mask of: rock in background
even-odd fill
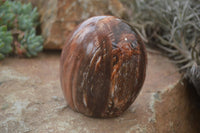
[[[72,30],[80,23],[86,19],[93,16],[100,15],[113,15],[121,18],[126,15],[125,14],[125,10],[122,4],[117,0],[47,0],[36,0],[38,1],[32,0],[28,0],[29,3],[30,1],[33,5],[38,7],[41,16],[40,21],[41,19],[41,30],[42,34],[45,39],[44,46],[45,49],[61,49],[65,42],[67,37]],[[27,0],[23,0],[21,1],[27,2]]]

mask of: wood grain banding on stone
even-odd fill
[[[134,31],[132,27],[124,21],[112,16],[97,16],[89,19],[80,24],[69,36],[62,52],[60,72],[62,89],[69,106],[74,110],[89,116],[96,117],[113,117],[118,116],[126,110],[136,98],[144,82],[146,70],[146,53],[144,45],[139,36]]]

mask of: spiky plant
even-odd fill
[[[196,1],[188,0],[132,0],[123,2],[132,2],[128,4],[132,6],[133,15],[130,20],[131,24],[136,27],[138,32],[142,37],[145,42],[153,44],[167,52],[168,57],[174,61],[179,67],[181,72],[185,73],[185,76],[189,77],[192,82],[196,88],[200,96],[200,2]]]
[[[36,35],[36,33],[35,29],[38,24],[38,15],[37,8],[32,8],[32,6],[29,2],[29,4],[23,4],[18,1],[4,0],[0,0],[0,26],[5,25],[7,26],[8,31],[10,31],[13,37],[12,45],[12,49],[13,53],[19,56],[24,56],[29,57],[36,56],[38,52],[42,51],[43,47],[42,42],[43,44],[43,38],[40,36]],[[6,43],[5,45],[11,45],[7,43]]]

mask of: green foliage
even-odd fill
[[[32,5],[30,3],[28,4],[22,4],[18,1],[12,1],[6,0],[0,7],[0,16],[1,20],[0,21],[0,25],[8,25],[8,27],[9,29],[14,28],[18,28],[23,31],[28,29],[29,30],[33,27],[37,26],[38,22],[37,24],[38,15],[37,8],[32,9]]]
[[[7,27],[5,26],[0,26],[0,60],[4,58],[5,56],[11,52],[12,52],[12,49],[11,44],[13,40],[13,38],[10,32],[7,31]]]
[[[36,35],[36,33],[35,29],[38,24],[38,16],[37,8],[32,8],[32,6],[29,2],[29,4],[23,4],[18,1],[13,1],[9,0],[3,1],[5,0],[0,0],[0,26],[5,25],[7,26],[9,32],[10,31],[11,32],[13,37],[13,41],[11,42],[13,45],[12,51],[16,54],[20,56],[24,56],[29,57],[36,56],[38,52],[42,51],[43,47],[42,44],[44,39],[40,36]],[[5,43],[4,45],[10,45],[9,43]]]
[[[25,33],[24,38],[20,41],[21,45],[22,46],[27,50],[26,55],[27,57],[36,56],[38,52],[40,52],[43,48],[44,47],[40,44],[43,42],[43,38],[40,36],[36,36],[35,33],[35,29],[32,28],[30,31]]]
[[[125,3],[132,9],[132,15],[133,15],[129,21],[132,25],[136,27],[137,31],[142,37],[145,42],[151,44],[156,44],[156,46],[162,49],[168,54],[165,54],[171,58],[179,67],[182,72],[184,72],[187,77],[191,80],[194,85],[198,90],[200,96],[200,91],[199,87],[200,83],[200,2],[196,0],[131,0],[129,1],[121,0]]]
[[[155,44],[159,47],[164,50],[168,53],[167,55],[177,63],[181,70],[186,70],[191,67],[195,63],[200,65],[200,44],[199,40],[200,36],[200,9],[199,2],[192,1],[186,0],[150,0],[152,1],[146,0],[132,0],[133,18],[129,21],[136,27],[138,32],[142,35],[143,40],[149,43]]]
[[[15,14],[13,13],[11,4],[8,3],[11,3],[7,1],[3,2],[1,0],[2,5],[1,3],[0,10],[0,25],[7,25],[9,27],[13,27],[13,23],[15,18]]]

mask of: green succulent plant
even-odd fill
[[[8,30],[7,32],[7,27],[5,26],[0,26],[0,60],[5,58],[5,56],[12,52],[12,48],[11,44],[13,40],[13,38],[10,32]]]
[[[43,41],[43,39],[41,36],[37,36],[36,37],[35,30],[33,27],[30,31],[26,32],[25,33],[24,38],[21,40],[20,41],[21,46],[25,49],[26,49],[26,53],[25,53],[27,57],[36,56],[38,52],[40,52],[43,48],[43,46],[41,45]]]
[[[18,1],[4,0],[0,0],[0,26],[5,25],[7,26],[7,30],[12,34],[13,38],[11,42],[11,44],[7,43],[3,44],[6,45],[11,45],[13,53],[19,56],[24,57],[22,56],[28,57],[37,56],[38,52],[42,51],[43,47],[43,40],[42,36],[36,35],[36,31],[35,29],[38,24],[38,19],[39,15],[37,11],[37,8],[33,8],[31,4],[22,4],[22,3]]]

